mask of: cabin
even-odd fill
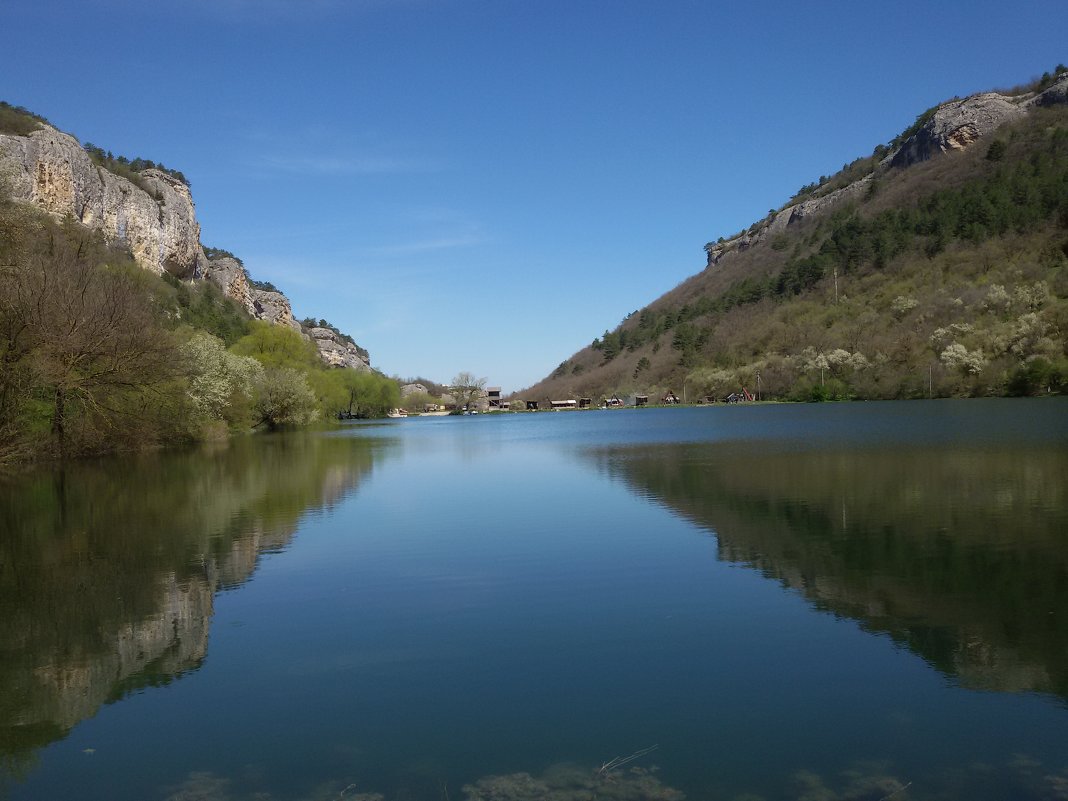
[[[630,397],[630,401],[628,405],[635,407],[639,407],[648,405],[648,395],[634,395]]]
[[[526,403],[526,411],[539,411],[539,402],[535,400],[527,400]]]
[[[604,398],[602,405],[603,408],[623,408],[625,404],[623,400],[616,396],[612,396],[611,398]]]
[[[570,409],[574,409],[578,408],[578,402],[574,399],[569,399],[565,400],[550,400],[552,410]]]
[[[669,390],[661,399],[661,404],[669,405],[674,404],[680,404],[680,400],[673,392]]]
[[[592,404],[592,399],[587,397],[588,398],[578,398],[578,409],[587,409],[591,408]]]
[[[486,391],[488,404],[488,409],[497,409],[501,408],[501,387],[488,387]]]

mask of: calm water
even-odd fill
[[[89,464],[0,486],[0,794],[15,799],[365,799],[679,799],[1068,799],[1068,402],[1000,400],[622,411],[400,420],[330,433],[256,437],[208,451]],[[615,770],[597,768],[656,745]]]

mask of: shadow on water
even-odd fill
[[[284,549],[308,511],[326,510],[357,489],[387,443],[299,434],[242,439],[192,453],[146,455],[75,465],[63,471],[41,473],[0,484],[0,656],[0,775],[21,779],[33,767],[36,750],[60,738],[100,708],[142,688],[163,685],[200,666],[206,656],[215,593],[250,580],[261,554]]]
[[[887,634],[966,688],[1006,692],[1035,691],[1068,698],[1068,450],[1060,444],[1019,448],[1001,444],[985,447],[807,448],[777,449],[772,443],[730,443],[600,449],[589,454],[599,469],[717,536],[719,559],[748,566],[798,592],[819,609],[857,620],[865,630]]]

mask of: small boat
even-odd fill
[[[408,412],[404,409],[390,409],[388,413],[387,412],[387,417],[392,418],[405,418],[408,416]]]

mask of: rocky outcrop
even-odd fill
[[[1063,104],[1068,104],[1068,73],[1062,73],[1056,81],[1048,88],[1027,102],[1027,107],[1044,106],[1049,106]]]
[[[841,203],[861,197],[867,192],[871,181],[870,175],[850,185],[821,196],[815,197],[786,207],[765,221],[758,227],[731,239],[706,245],[707,267],[713,267],[725,257],[736,252],[743,252],[759,242],[785,231],[789,226],[807,218],[818,215]]]
[[[9,186],[13,200],[28,202],[58,216],[70,216],[90,228],[101,231],[108,239],[126,245],[139,265],[158,274],[166,272],[185,278],[194,277],[200,256],[199,229],[189,188],[177,178],[153,168],[139,173],[144,188],[95,165],[75,138],[47,125],[27,136],[0,135],[0,172]]]
[[[1019,118],[1027,113],[1026,109],[1020,99],[993,93],[983,93],[939,106],[919,130],[905,141],[890,161],[893,167],[907,167],[953,150],[961,150],[1005,123]]]
[[[1011,96],[990,92],[951,101],[936,108],[920,128],[905,140],[897,150],[886,157],[880,166],[905,168],[944,153],[961,150],[1005,124],[1025,116],[1032,108],[1068,103],[1068,73],[1063,73],[1053,84],[1040,93]],[[869,190],[873,175],[868,175],[845,187],[786,207],[757,226],[732,239],[706,244],[707,268],[714,267],[733,253],[739,253],[803,220],[823,213],[841,203],[859,199]]]
[[[341,367],[359,370],[370,370],[369,363],[354,344],[342,338],[330,328],[314,327],[306,330],[306,335],[310,336],[319,350],[320,356],[326,364],[335,367]]]
[[[330,366],[366,370],[370,369],[366,354],[346,338],[341,337],[331,329],[321,327],[303,328],[293,315],[290,301],[280,292],[255,289],[250,282],[247,272],[239,260],[229,256],[210,259],[205,256],[203,262],[203,277],[216,283],[225,295],[239,303],[252,317],[292,328],[298,331],[315,343],[323,362]]]
[[[205,256],[203,260],[202,276],[218,285],[224,295],[234,300],[246,310],[250,316],[256,317],[256,309],[253,297],[253,290],[249,282],[247,274],[243,266],[237,259],[230,257],[222,257],[214,259],[209,259]]]
[[[279,325],[284,325],[302,333],[302,328],[293,315],[289,299],[280,292],[251,288],[251,296],[254,310],[252,316]]]
[[[961,150],[1005,124],[1026,115],[1032,108],[1068,103],[1068,73],[1064,73],[1050,86],[1040,93],[1010,96],[992,92],[976,94],[960,100],[954,100],[939,106],[916,132],[906,140],[891,158],[890,164],[895,167],[905,167],[954,150]]]

